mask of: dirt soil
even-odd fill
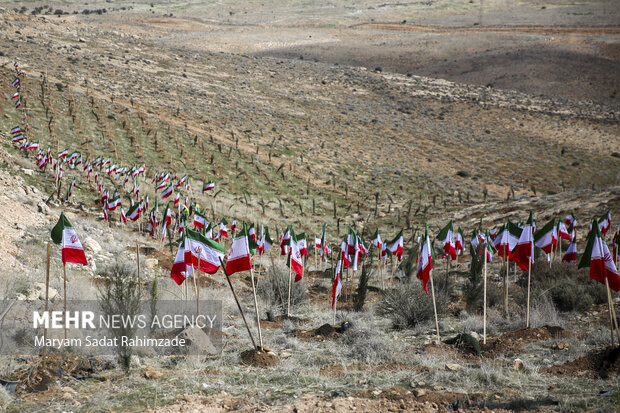
[[[298,338],[311,341],[316,340],[322,341],[326,339],[336,339],[341,337],[344,332],[342,326],[335,325],[331,325],[327,323],[315,329],[307,330],[302,329],[293,331],[291,335]]]
[[[271,352],[261,351],[254,349],[250,349],[252,350],[247,350],[241,353],[240,357],[243,364],[249,365],[255,367],[267,368],[276,366],[279,362],[279,358],[275,354]]]
[[[587,355],[572,361],[567,362],[563,364],[543,368],[542,371],[544,374],[556,376],[577,376],[581,377],[610,379],[616,377],[620,372],[620,347],[615,347],[592,352]]]

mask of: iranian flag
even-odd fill
[[[171,185],[169,185],[160,195],[161,198],[164,199],[168,198],[173,192],[173,186]]]
[[[128,218],[134,222],[139,219],[140,216],[142,211],[141,205],[143,205],[140,203],[136,203],[130,207],[127,213]]]
[[[374,245],[379,250],[383,249],[382,248],[382,241],[379,233],[377,229],[371,241],[372,245]]]
[[[403,230],[401,230],[397,236],[390,242],[386,244],[386,248],[392,255],[396,255],[399,261],[401,261],[402,254],[404,250],[404,245]]]
[[[254,225],[255,224],[251,224],[249,229],[248,230],[248,234],[251,239],[255,242],[256,242],[256,231]],[[236,220],[233,220],[233,224],[231,226],[231,230],[233,235],[236,227]]]
[[[619,260],[620,242],[620,225],[619,223],[619,227],[612,239],[613,259],[615,263]]]
[[[113,199],[109,200],[108,201],[108,209],[113,211],[114,210],[119,206],[121,206],[122,205],[120,196],[118,194],[114,194],[116,195]]]
[[[598,226],[603,237],[603,239],[606,235],[611,226],[611,215],[609,211],[601,217],[598,222]]]
[[[174,202],[174,207],[178,207],[180,199],[180,194],[181,193],[177,192]]]
[[[352,263],[352,262],[349,256],[347,242],[343,240],[341,244],[341,259],[343,263],[343,266],[346,270]]]
[[[307,255],[308,251],[306,238],[305,233],[301,233],[298,235],[298,239],[297,243],[300,253],[302,257],[306,255]]]
[[[164,220],[166,224],[166,225],[170,225],[172,221],[172,211],[169,207],[169,205],[167,205],[164,214]]]
[[[195,212],[194,215],[194,228],[203,230],[208,223],[207,219],[201,214],[199,212]]]
[[[576,261],[577,259],[577,255],[576,240],[572,240],[567,250],[562,259],[563,262],[571,263]]]
[[[570,242],[572,239],[571,235],[568,230],[565,223],[559,220],[557,228],[559,238],[562,239],[566,240]]]
[[[245,222],[243,225],[243,229],[232,241],[226,265],[226,274],[229,276],[237,272],[248,271],[252,268],[248,236],[248,232]]]
[[[322,243],[321,241],[321,238],[319,238],[315,237],[315,249],[319,249],[320,251]]]
[[[425,234],[420,254],[418,258],[417,269],[416,275],[418,279],[422,280],[425,291],[428,294],[427,284],[430,277],[431,270],[433,269],[433,264],[434,252],[428,234],[428,229],[426,226]]]
[[[453,222],[451,219],[448,224],[440,231],[437,237],[443,244],[444,253],[446,257],[450,256],[452,260],[456,260],[456,247],[453,229]]]
[[[223,218],[220,224],[219,237],[226,237],[226,239],[229,235],[228,233],[227,224],[228,224],[225,218]]]
[[[264,227],[265,228],[261,231],[261,235],[259,239],[258,246],[257,250],[258,248],[259,255],[262,255],[273,246],[273,241],[269,235],[268,228]]]
[[[326,261],[328,259],[327,258],[330,254],[327,241],[326,228],[326,224],[324,223],[321,235],[321,245],[320,256],[325,258]]]
[[[530,263],[533,263],[534,257],[534,247],[533,224],[533,219],[531,211],[527,222],[523,227],[520,237],[512,253],[514,260],[520,268],[524,271],[528,270]]]
[[[332,310],[335,306],[336,300],[337,298],[340,294],[342,288],[342,284],[340,280],[340,277],[342,261],[338,260],[335,277],[332,290]]]
[[[299,246],[298,241],[293,229],[291,227],[290,232],[290,243],[289,264],[296,275],[294,282],[298,282],[302,279],[303,271],[303,264],[302,257]]]
[[[15,135],[12,139],[12,142],[15,143],[19,142],[25,139],[25,137],[21,134],[16,136]]]
[[[198,232],[187,229],[185,240],[185,263],[195,268],[198,267],[199,256],[200,258],[200,271],[210,274],[214,274],[220,268],[220,258],[223,259],[226,251],[222,245],[213,240],[207,238]]]
[[[63,264],[70,262],[84,265],[88,265],[84,251],[84,250],[77,234],[64,214],[64,212],[61,212],[60,218],[52,230],[51,235],[52,241],[57,244],[62,244],[62,260]]]
[[[22,131],[20,127],[16,127],[11,130],[11,134],[15,135],[16,134],[22,133]]]
[[[564,223],[567,226],[573,225],[575,228],[577,225],[577,221],[573,213],[570,213],[565,219]]]
[[[160,181],[162,182],[160,183],[156,186],[156,191],[158,191],[164,188],[166,188],[167,184],[168,183],[164,181]]]
[[[176,185],[177,188],[182,186],[187,180],[187,175],[186,175],[182,177]]]
[[[287,255],[289,250],[289,246],[291,237],[291,233],[290,228],[287,228],[285,232],[280,236],[281,240],[280,244],[281,250],[281,255]]]
[[[127,217],[123,208],[121,208],[121,218],[124,224],[127,224]]]
[[[179,245],[171,271],[170,277],[179,285],[183,283],[188,276],[192,274],[192,267],[186,264],[185,259],[185,240],[184,238],[180,240]]]
[[[521,228],[509,221],[499,229],[499,232],[493,241],[493,246],[497,252],[497,255],[508,260],[512,260],[511,251],[516,247],[521,235]]]
[[[207,191],[211,190],[215,188],[215,184],[212,182],[207,182],[209,183],[205,183],[202,190],[203,193]]]
[[[556,219],[554,218],[546,224],[541,228],[534,234],[534,240],[535,246],[543,250],[545,253],[549,254],[556,248],[557,244]]]
[[[234,237],[235,232],[236,228],[236,219],[233,219],[231,226],[231,231]],[[254,235],[255,238],[255,231],[254,233],[252,232],[254,228],[252,223],[250,230],[250,235],[251,237],[253,233]]]
[[[590,267],[590,277],[595,280],[605,284],[605,279],[608,279],[609,287],[615,291],[620,291],[620,276],[607,246],[601,234],[596,219],[592,223],[592,229],[588,235],[586,247],[581,260],[578,265],[578,268]]]
[[[463,253],[464,249],[464,235],[462,229],[459,227],[455,236],[455,250],[456,248],[457,255],[461,255]]]

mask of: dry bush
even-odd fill
[[[272,267],[265,277],[258,285],[257,291],[263,300],[268,304],[271,309],[280,308],[283,312],[287,309],[282,307],[282,302],[286,308],[288,296],[289,276],[288,267],[281,269],[277,267]],[[294,282],[295,274],[292,275],[291,296],[291,309],[308,301],[308,288],[306,282],[302,280],[296,283]]]
[[[576,311],[580,312],[588,309],[594,304],[601,304],[607,302],[607,297],[605,287],[589,278],[588,270],[578,270],[575,264],[560,263],[556,263],[550,268],[546,261],[542,260],[535,263],[532,268],[531,284],[532,293],[545,291],[557,309],[562,312],[567,312]],[[517,283],[525,289],[527,288],[527,273],[524,274]]]
[[[433,319],[434,319],[434,313],[432,299],[430,293],[426,294],[420,282],[416,280],[407,281],[401,286],[387,293],[383,299],[378,303],[378,314],[391,319],[394,327],[399,329],[415,327]],[[436,296],[438,314],[444,313],[448,303],[448,295],[443,293],[438,293]]]
[[[546,325],[551,326],[563,326],[564,322],[560,316],[551,298],[550,298],[545,294],[532,298],[530,313],[530,326],[534,328],[541,327]]]

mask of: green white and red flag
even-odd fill
[[[135,221],[140,217],[142,210],[142,204],[143,203],[139,202],[131,206],[127,212],[127,216],[130,220]]]
[[[404,245],[403,230],[401,230],[394,239],[386,244],[386,250],[393,255],[396,255],[400,262],[404,249]]]
[[[558,238],[566,240],[570,242],[572,240],[571,235],[568,230],[566,224],[563,222],[558,220],[557,230],[558,234]]]
[[[290,227],[285,228],[285,232],[281,234],[280,239],[281,255],[288,255],[289,250],[289,246],[291,239],[291,231]]]
[[[296,275],[295,280],[296,283],[302,279],[303,271],[303,262],[297,239],[294,230],[290,227],[290,243],[289,264]]]
[[[350,256],[349,258],[347,242],[344,239],[341,244],[341,258],[343,265],[345,269],[349,268],[350,265],[351,267],[352,262]]]
[[[336,300],[337,298],[340,294],[342,288],[342,284],[340,279],[341,273],[341,268],[342,262],[339,258],[336,268],[336,272],[332,290],[332,310],[335,306]]]
[[[195,211],[194,216],[194,227],[201,230],[205,228],[205,227],[208,223],[207,219],[200,213]]]
[[[173,265],[171,269],[171,277],[179,286],[183,283],[188,276],[192,274],[192,267],[185,262],[185,238],[182,238],[180,241]]]
[[[592,225],[592,229],[588,235],[585,249],[577,268],[590,267],[590,277],[595,280],[605,284],[605,279],[607,279],[610,288],[616,291],[620,291],[620,276],[607,246],[599,229],[597,220],[593,220]]]
[[[215,188],[215,184],[212,182],[208,182],[204,184],[202,190],[203,194],[206,190],[207,191],[211,190]]]
[[[603,237],[603,239],[606,235],[611,226],[611,215],[609,210],[607,213],[606,213],[599,219],[598,224],[600,230]]]
[[[200,256],[200,271],[210,274],[214,274],[220,268],[220,258],[223,260],[226,251],[224,246],[213,240],[207,238],[201,234],[187,228],[185,240],[185,263],[197,269]]]
[[[62,245],[62,260],[63,264],[70,262],[84,265],[88,265],[84,250],[76,232],[64,214],[62,211],[57,223],[53,228],[51,232],[51,238],[54,243]]]
[[[509,221],[505,225],[500,228],[497,236],[495,237],[493,245],[498,254],[498,256],[512,261],[511,252],[516,246],[520,236],[522,230],[516,225]]]
[[[613,258],[614,262],[618,262],[619,258],[620,250],[620,223],[618,229],[612,239]]]
[[[463,253],[464,249],[464,237],[463,230],[459,227],[455,235],[455,249],[457,253],[457,255],[461,255]]]
[[[562,259],[563,262],[572,263],[572,262],[576,262],[577,258],[577,254],[576,241],[577,240],[573,239],[565,253]]]
[[[302,257],[308,254],[308,251],[306,237],[305,233],[301,233],[297,236],[298,240],[297,243],[300,253]]]
[[[512,255],[514,260],[520,268],[524,271],[528,270],[529,265],[534,262],[534,247],[533,224],[533,219],[531,211],[527,223],[523,226],[521,234],[516,246],[512,251]]]
[[[161,198],[164,199],[168,198],[173,192],[173,186],[171,185],[169,185],[160,195]]]
[[[571,213],[566,217],[564,222],[567,227],[571,225],[573,225],[573,227],[577,227],[577,221],[575,215],[572,213]]]
[[[557,245],[558,238],[557,233],[556,219],[554,218],[546,224],[541,228],[534,234],[534,240],[535,246],[541,249],[546,253],[549,254],[554,251]]]
[[[268,228],[266,227],[262,227],[261,232],[258,243],[257,244],[257,249],[258,253],[262,256],[265,252],[271,248],[273,244],[273,241],[269,235]]]
[[[248,232],[245,222],[243,225],[243,230],[234,237],[228,254],[228,259],[226,265],[226,272],[229,276],[237,272],[248,271],[252,268],[248,236]]]
[[[430,277],[431,270],[433,269],[434,253],[428,234],[428,226],[426,226],[424,238],[422,242],[422,247],[418,259],[416,276],[423,282],[423,286],[427,295],[428,293],[427,284]]]
[[[379,233],[377,229],[371,241],[372,245],[374,245],[378,250],[382,250],[382,241]]]
[[[443,246],[444,254],[446,257],[450,256],[452,260],[456,260],[456,247],[454,234],[453,229],[453,223],[451,219],[448,224],[442,229],[436,237],[442,242]]]

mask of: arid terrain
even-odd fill
[[[16,376],[21,382],[6,411],[407,411],[491,410],[612,411],[620,405],[619,350],[611,348],[605,287],[556,257],[550,268],[542,254],[533,267],[532,328],[524,329],[526,276],[509,265],[509,307],[504,311],[501,293],[505,266],[497,256],[489,266],[489,339],[482,345],[482,300],[473,283],[469,247],[447,273],[445,260],[437,259],[435,274],[440,303],[440,331],[443,341],[465,332],[481,343],[478,351],[458,344],[434,343],[435,319],[426,317],[407,327],[398,326],[396,303],[426,303],[430,301],[410,269],[418,249],[414,242],[426,223],[433,238],[450,219],[465,230],[466,242],[478,225],[486,229],[527,219],[530,210],[539,224],[574,213],[578,217],[577,248],[582,254],[589,221],[610,211],[614,223],[606,239],[608,245],[620,219],[620,4],[616,1],[561,2],[488,0],[384,2],[367,0],[287,1],[148,2],[112,1],[2,2],[0,6],[0,263],[0,299],[41,299],[49,232],[64,210],[84,243],[89,266],[68,265],[68,299],[95,298],[103,270],[117,261],[135,262],[136,241],[141,248],[144,298],[157,278],[162,299],[179,299],[179,287],[168,278],[175,253],[134,224],[122,225],[117,211],[104,221],[96,185],[78,170],[67,169],[61,192],[76,178],[75,194],[65,203],[58,198],[50,171],[38,171],[32,157],[11,144],[10,130],[21,122],[22,112],[14,109],[14,61],[24,71],[20,88],[30,127],[29,139],[56,153],[78,151],[87,159],[110,157],[124,165],[147,165],[141,193],[158,198],[150,179],[161,170],[190,175],[191,187],[182,193],[197,200],[210,217],[268,225],[274,239],[287,224],[306,232],[310,245],[326,223],[329,242],[335,252],[351,224],[368,243],[377,228],[386,242],[405,229],[405,260],[399,265],[392,261],[382,272],[368,256],[363,266],[371,276],[363,310],[357,309],[359,273],[345,283],[335,325],[331,325],[332,262],[316,266],[312,248],[304,280],[297,284],[292,318],[282,317],[281,299],[270,287],[273,273],[289,275],[276,245],[256,269],[264,342],[280,360],[246,363],[240,353],[251,348],[243,322],[221,271],[212,276],[201,275],[200,298],[223,300],[223,353],[216,357],[154,357],[138,354],[126,375],[113,357],[97,357],[97,369],[65,354],[26,358],[1,356],[0,376]],[[231,277],[252,325],[256,324],[249,274]],[[64,293],[59,249],[54,247],[51,285],[58,301]],[[132,183],[121,185],[106,178],[106,185],[119,190],[126,210]],[[208,180],[216,183],[216,191],[200,193]],[[268,322],[267,310],[278,317]]]

